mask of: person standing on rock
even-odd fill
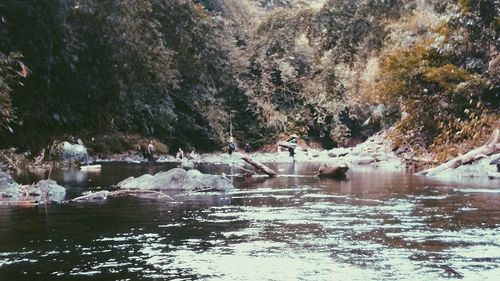
[[[298,136],[296,134],[292,134],[290,138],[287,142],[289,142],[290,146],[288,148],[290,158],[291,156],[295,161],[294,157],[295,153],[295,147],[297,144],[297,140]]]
[[[176,159],[177,158],[182,160],[184,158],[184,154],[183,150],[179,147],[179,149],[176,155]]]
[[[154,149],[155,151],[154,145],[152,140],[150,140],[147,148],[148,157],[148,161],[153,162],[154,160]]]

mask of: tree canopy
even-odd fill
[[[66,134],[89,136],[122,133],[156,138],[169,145],[214,150],[222,145],[232,123],[235,135],[241,140],[261,146],[274,141],[284,134],[297,133],[308,141],[320,143],[325,147],[342,146],[361,140],[384,127],[395,126],[393,136],[399,145],[437,152],[442,159],[460,152],[459,143],[469,146],[482,141],[499,123],[499,3],[493,0],[401,1],[364,0],[346,1],[324,0],[311,1],[291,0],[270,1],[264,0],[182,0],[96,1],[61,0],[51,1],[5,0],[0,5],[0,132],[3,146],[15,145],[25,149],[49,142],[52,138]]]

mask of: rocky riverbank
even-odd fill
[[[288,151],[279,151],[276,145],[276,152],[254,152],[246,154],[238,150],[232,154],[224,153],[194,154],[187,153],[182,160],[168,154],[156,154],[156,163],[178,163],[185,168],[192,168],[194,164],[201,163],[232,165],[246,165],[241,156],[247,156],[256,161],[267,164],[276,163],[316,163],[328,165],[346,165],[352,170],[362,166],[366,166],[388,171],[399,171],[409,169],[416,172],[423,166],[433,164],[432,157],[415,157],[411,152],[394,150],[385,133],[378,133],[355,147],[343,148],[336,148],[329,150],[321,150],[308,147],[300,143],[296,148],[294,157],[290,157]],[[133,164],[138,164],[147,162],[143,155],[135,151],[120,154],[102,155],[87,155],[87,151],[82,143],[70,144],[63,142],[60,151],[61,162],[52,162],[56,165],[72,165],[84,162],[91,163],[123,162]],[[429,175],[437,177],[483,177],[498,178],[496,163],[500,161],[500,153],[487,156],[483,156],[467,164],[457,168]],[[42,165],[44,169],[49,169],[50,165]],[[3,167],[9,166],[7,162]],[[40,169],[40,165],[36,167]]]
[[[261,152],[250,153],[249,156],[256,161],[263,163],[289,163],[296,162],[301,163],[312,162],[328,164],[345,163],[351,167],[362,166],[369,166],[386,169],[395,170],[405,169],[405,165],[402,160],[391,149],[389,143],[385,140],[383,135],[377,135],[370,138],[366,141],[354,147],[348,148],[337,148],[329,150],[321,150],[298,146],[294,157],[290,157],[287,151],[265,153]],[[228,164],[242,164],[246,163],[241,159],[243,153],[236,152],[231,155],[225,153],[207,154],[203,154],[194,159],[190,159],[190,161],[201,163]],[[158,161],[164,161],[161,157]],[[166,159],[167,162],[172,159]]]

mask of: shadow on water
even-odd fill
[[[236,175],[242,172],[233,165],[199,165],[194,167],[206,173],[229,175],[237,190],[228,194],[176,195],[177,202],[132,198],[113,198],[101,204],[68,204],[31,208],[0,208],[0,280],[73,280],[173,280],[331,280],[336,277],[343,280],[407,280],[463,278],[470,280],[487,280],[500,275],[500,227],[500,193],[494,181],[470,180],[447,182],[415,176],[402,172],[383,172],[369,168],[352,168],[347,180],[318,179],[315,175],[319,165],[294,163],[270,165],[282,175],[276,178],[256,177],[247,179]],[[57,170],[52,177],[68,189],[68,197],[75,197],[88,190],[105,189],[128,177],[172,169],[176,164],[113,164],[103,164],[101,171]],[[24,175],[22,181],[29,182],[40,176]]]

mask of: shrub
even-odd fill
[[[11,53],[6,55],[0,52],[0,133],[4,130],[10,128],[8,125],[13,120],[14,116],[14,109],[12,103],[11,96],[14,84],[19,81],[20,75],[22,75],[21,71],[28,71],[24,69],[20,69],[23,65],[19,66],[20,55],[16,53]],[[15,69],[20,68],[19,72]]]

